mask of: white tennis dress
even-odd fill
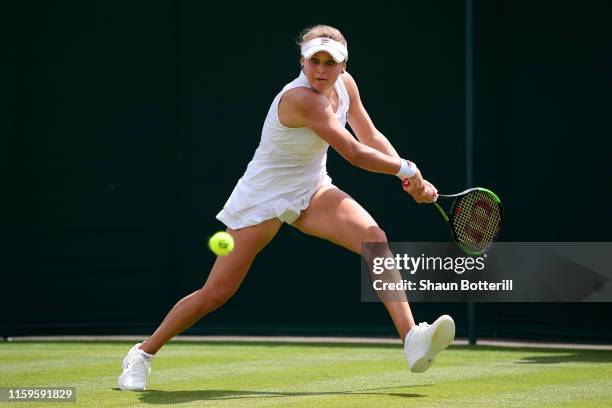
[[[297,87],[305,87],[312,88],[302,71],[299,77],[287,84],[272,102],[263,126],[260,143],[244,175],[239,180],[232,193],[216,218],[232,229],[248,227],[276,217],[285,222],[292,223],[298,218],[302,210],[306,209],[313,194],[320,188],[331,183],[331,179],[327,174],[326,164],[328,144],[308,127],[290,128],[281,124],[278,115],[279,101],[284,93]],[[335,84],[335,89],[339,98],[339,106],[336,113],[336,118],[345,127],[350,100],[344,83],[340,77]]]

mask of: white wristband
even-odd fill
[[[403,179],[410,178],[416,175],[417,171],[417,167],[414,163],[404,159],[400,159],[401,161],[401,165],[399,171],[399,172],[395,175],[401,179]]]

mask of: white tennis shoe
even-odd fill
[[[452,343],[455,335],[455,325],[453,319],[447,315],[443,315],[430,325],[426,323],[421,323],[410,330],[406,337],[404,344],[404,352],[411,372],[417,373],[421,373],[427,370],[432,364],[437,354],[446,348]]]
[[[153,356],[139,349],[139,346],[143,343],[138,343],[132,347],[126,356],[123,360],[123,372],[118,379],[118,385],[121,390],[126,391],[138,391],[145,390],[148,375],[150,374],[151,370],[150,366]]]

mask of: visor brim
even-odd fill
[[[304,51],[303,55],[305,58],[309,58],[313,55],[317,53],[322,51],[326,52],[338,63],[345,61],[345,56],[335,48],[327,45],[322,44],[311,47]]]

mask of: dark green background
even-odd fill
[[[296,3],[273,6],[212,5],[206,1],[145,1],[19,2],[3,12],[3,35],[9,40],[3,56],[2,191],[2,335],[73,333],[149,333],[178,299],[201,286],[215,258],[204,246],[209,235],[223,227],[215,218],[257,147],[262,123],[274,95],[298,74],[297,33],[305,26],[321,23],[338,26],[348,39],[350,54],[348,69],[359,83],[362,99],[374,122],[402,155],[418,163],[425,176],[446,193],[465,188],[465,4],[460,1],[379,3],[360,6]],[[611,36],[609,2],[588,1],[572,7],[554,2],[506,1],[476,1],[476,98],[475,183],[497,191],[505,204],[506,218],[502,241],[609,241],[610,153]],[[202,320],[189,333],[393,335],[394,328],[382,305],[359,303],[359,256],[284,226],[274,241],[261,253],[239,292],[225,307]],[[610,341],[612,328],[604,323],[612,311],[612,304],[489,304],[477,306],[479,336]],[[414,204],[402,191],[396,179],[355,169],[330,150],[328,169],[336,184],[354,197],[374,216],[392,241],[447,241],[448,230],[433,207]],[[457,319],[459,336],[466,336],[466,304],[413,304],[416,320],[431,320],[444,311]]]

